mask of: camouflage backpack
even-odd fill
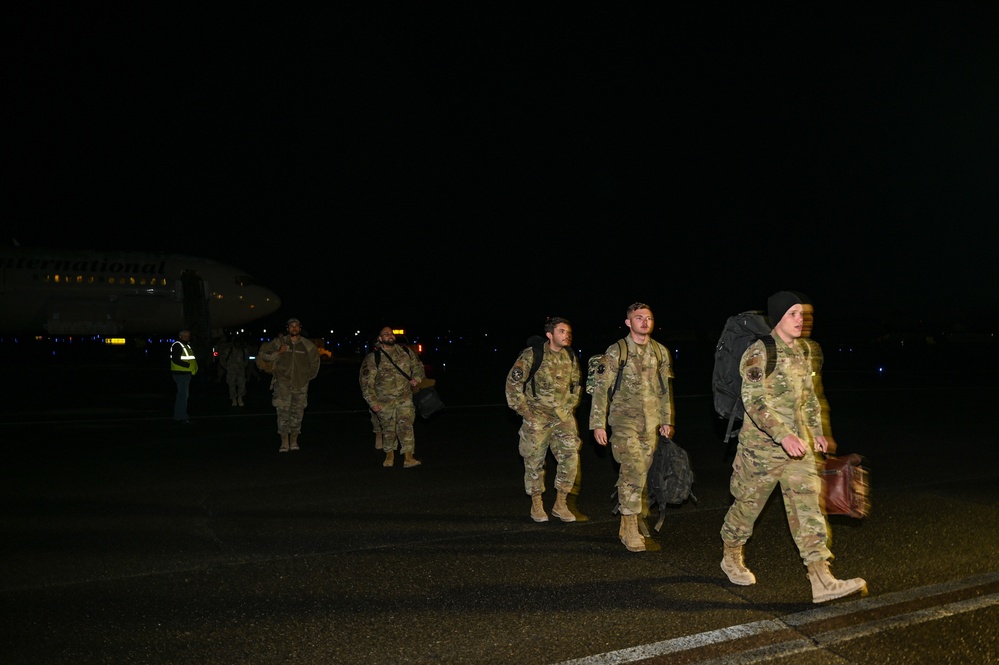
[[[255,363],[257,368],[267,373],[273,373],[274,369],[274,365],[273,361],[265,361],[262,356],[270,342],[266,342],[261,345],[255,358]]]
[[[262,354],[266,351],[268,346],[269,346],[273,340],[269,342],[264,342],[260,347],[255,357],[255,363],[258,369],[272,375],[275,367],[274,361],[267,361],[262,358]],[[290,343],[290,337],[289,339],[285,339],[283,343]]]

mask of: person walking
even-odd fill
[[[372,415],[372,423],[381,433],[380,441],[385,454],[383,466],[393,467],[396,448],[400,449],[404,457],[403,467],[409,468],[420,465],[421,461],[415,458],[415,441],[414,426],[416,411],[413,399],[414,390],[425,378],[425,370],[418,355],[405,346],[397,345],[392,326],[383,326],[379,330],[372,350],[362,360],[359,376],[360,389]]]
[[[531,500],[530,517],[537,522],[547,522],[549,518],[543,506],[542,496],[545,486],[545,464],[549,448],[557,463],[554,485],[557,496],[551,513],[564,522],[574,522],[577,518],[565,502],[576,482],[581,444],[575,413],[581,394],[579,363],[572,349],[572,327],[567,319],[557,316],[548,318],[544,327],[546,340],[537,338],[541,343],[527,347],[519,355],[507,375],[505,393],[508,406],[523,418],[519,434],[519,451],[524,461],[524,487]]]
[[[831,574],[828,525],[820,503],[821,487],[815,451],[826,452],[831,442],[822,429],[822,406],[813,386],[813,367],[808,350],[817,343],[803,341],[804,310],[800,293],[781,291],[769,296],[768,308],[776,354],[776,368],[766,376],[767,346],[761,339],[748,346],[740,362],[741,394],[746,412],[740,431],[729,488],[734,500],[725,516],[721,532],[723,544],[722,570],[733,584],[754,585],[757,579],[744,563],[744,546],[753,534],[753,527],[773,490],[780,484],[788,525],[806,569],[814,604],[860,592],[866,596],[867,586],[865,579],[838,580]]]
[[[220,364],[225,371],[229,394],[232,406],[243,407],[246,390],[247,367],[249,363],[246,343],[242,336],[236,335],[225,344],[220,354]]]
[[[671,357],[667,348],[651,337],[654,326],[654,317],[651,309],[646,303],[636,302],[627,307],[625,323],[630,332],[626,337],[608,348],[594,374],[589,426],[597,443],[604,447],[610,442],[614,459],[619,465],[617,488],[621,517],[619,536],[628,551],[641,552],[646,550],[645,540],[638,526],[638,517],[643,513],[646,479],[660,435],[671,438],[675,430],[672,389],[673,370]]]
[[[187,408],[189,399],[191,379],[198,373],[198,363],[190,342],[191,334],[188,329],[179,330],[178,339],[171,344],[171,361],[170,368],[172,377],[176,385],[176,390],[173,417],[174,421],[183,424],[190,424]]]
[[[302,336],[301,322],[296,318],[290,318],[286,325],[287,334],[276,337],[264,348],[260,355],[263,360],[274,363],[271,385],[273,406],[277,409],[277,429],[281,442],[279,452],[299,451],[299,437],[305,409],[308,404],[308,389],[310,381],[318,375],[320,360],[317,348],[312,341]]]

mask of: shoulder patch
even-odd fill
[[[524,378],[524,370],[520,367],[516,367],[513,371],[511,375],[511,379],[516,382],[521,382]]]
[[[746,375],[747,380],[753,383],[758,383],[763,380],[764,376],[763,371],[759,366],[754,363],[754,366],[750,367],[747,372]]]

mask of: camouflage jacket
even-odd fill
[[[369,407],[389,404],[412,399],[413,389],[406,377],[399,371],[400,369],[414,379],[422,382],[426,377],[423,365],[417,354],[402,346],[394,346],[377,349],[366,355],[361,364],[359,379],[362,396]],[[389,356],[395,363],[389,361]]]
[[[556,354],[546,342],[543,346],[543,360],[534,377],[534,390],[527,379],[534,360],[534,351],[532,347],[528,347],[523,350],[508,373],[505,390],[506,398],[509,407],[522,416],[529,417],[531,412],[564,421],[574,417],[574,412],[580,401],[581,392],[579,360],[570,356],[570,352],[563,349]]]
[[[820,404],[813,387],[813,366],[808,349],[818,345],[813,342],[797,341],[790,347],[779,336],[774,335],[777,356],[775,369],[768,378],[765,373],[767,351],[763,341],[756,341],[747,348],[740,363],[742,382],[741,394],[748,417],[744,419],[740,432],[740,439],[755,442],[767,442],[779,444],[790,433],[804,439],[822,434]]]
[[[653,339],[641,348],[629,335],[625,339],[627,346],[627,359],[624,367],[620,368],[622,378],[619,390],[611,397],[609,392],[615,384],[621,357],[620,349],[616,342],[609,347],[596,371],[595,387],[593,391],[589,421],[589,429],[604,429],[625,424],[638,431],[649,431],[665,424],[674,425],[672,388],[671,380],[674,376],[671,357],[667,348]]]

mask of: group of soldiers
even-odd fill
[[[768,298],[768,311],[776,363],[773,373],[766,373],[768,340],[755,340],[743,354],[739,368],[746,414],[742,424],[729,488],[733,499],[720,531],[723,548],[721,568],[729,581],[740,586],[756,584],[756,577],[744,563],[744,547],[769,496],[780,484],[789,526],[810,582],[813,602],[818,603],[856,593],[868,593],[865,579],[839,580],[830,573],[829,527],[823,511],[817,455],[834,449],[815,359],[822,354],[814,340],[807,339],[813,310],[810,300],[799,292],[779,291]],[[619,470],[617,485],[620,513],[619,539],[629,552],[646,552],[646,541],[637,519],[643,514],[647,477],[660,437],[672,438],[675,428],[672,387],[673,365],[669,350],[651,337],[655,322],[650,306],[637,301],[626,309],[627,336],[607,347],[584,387],[592,395],[588,424],[598,445],[610,446]],[[551,317],[545,323],[545,345],[525,347],[507,374],[505,391],[507,403],[523,420],[519,433],[519,449],[524,461],[524,490],[531,499],[530,516],[536,523],[549,521],[542,500],[547,452],[551,450],[556,462],[555,501],[551,513],[567,523],[579,519],[566,501],[576,488],[581,443],[575,413],[584,389],[580,365],[571,348],[573,330],[567,318]]]

